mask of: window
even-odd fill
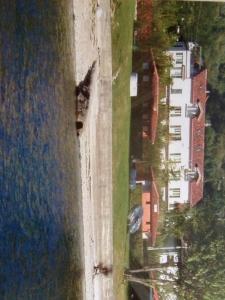
[[[160,256],[160,264],[164,264],[168,262],[168,256],[164,254],[163,254],[161,255]]]
[[[177,207],[177,203],[176,202],[174,203],[170,203],[169,206],[170,209],[175,209]]]
[[[173,106],[171,107],[170,116],[172,117],[181,116],[181,107],[179,106]]]
[[[171,71],[171,77],[174,78],[182,78],[182,67],[174,67]]]
[[[144,132],[148,132],[148,128],[149,130],[148,126],[143,126],[143,130]]]
[[[177,141],[181,140],[181,126],[179,125],[173,125],[171,126],[170,127],[170,134],[171,138],[173,141]]]
[[[149,105],[149,103],[148,102],[144,102],[143,104],[143,108],[147,108]]]
[[[169,197],[172,198],[180,198],[180,188],[170,188],[169,191]]]
[[[182,94],[182,89],[175,89],[171,88],[171,94]]]
[[[183,53],[182,52],[178,52],[177,54],[176,52],[176,59],[175,60],[176,64],[183,64]]]
[[[148,114],[144,113],[142,117],[144,120],[148,120],[149,116],[148,118]]]
[[[181,175],[180,170],[170,170],[169,176],[169,180],[171,181],[175,181],[180,180]]]
[[[171,153],[170,156],[170,160],[171,160],[176,163],[181,163],[181,153]]]
[[[179,262],[179,258],[178,254],[174,254],[173,259],[174,263],[178,263]]]
[[[148,62],[144,62],[142,65],[142,69],[145,70],[149,70],[149,63]]]
[[[149,78],[150,79],[148,75],[144,75],[143,78],[143,82],[149,82]]]

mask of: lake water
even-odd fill
[[[35,0],[0,0],[0,299],[61,299],[81,299],[81,285],[80,281],[81,269],[80,255],[79,208],[80,193],[79,184],[78,142],[75,133],[74,98],[74,78],[71,57],[72,4],[70,0]]]

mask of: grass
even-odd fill
[[[135,7],[135,0],[128,1],[125,0],[121,1],[112,1],[114,15],[112,19],[112,40],[113,62],[113,74],[114,78],[113,87],[113,192],[114,226],[114,283],[115,299],[122,300],[127,298],[127,285],[123,280],[124,269],[129,265],[129,239],[127,233],[127,216],[129,208],[129,148],[130,126],[130,113],[131,109],[130,105],[131,101],[130,97],[129,88],[130,75],[132,68],[132,50],[133,28],[133,19]]]

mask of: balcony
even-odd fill
[[[190,169],[186,169],[184,172],[184,176],[185,180],[191,182],[196,181],[197,183],[200,177],[200,173],[197,165],[196,164],[195,168]]]
[[[199,107],[199,102],[197,99],[197,103],[190,105],[186,105],[186,111],[185,113],[186,117],[193,118],[198,118],[201,112],[200,105]]]

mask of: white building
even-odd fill
[[[167,102],[170,108],[169,117],[169,143],[165,153],[165,158],[169,167],[169,180],[167,188],[165,190],[165,197],[168,203],[168,209],[172,209],[178,204],[184,204],[188,203],[192,206],[202,199],[203,195],[204,157],[205,116],[205,105],[207,98],[207,70],[201,67],[201,62],[199,58],[199,47],[191,43],[178,42],[175,46],[169,50],[173,62],[173,66],[170,71],[172,82],[167,91]]]

